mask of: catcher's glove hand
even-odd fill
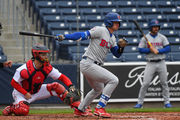
[[[56,40],[61,41],[63,41],[65,39],[64,35],[61,34],[57,34],[56,36]]]
[[[117,44],[119,45],[117,46],[124,47],[128,44],[128,42],[126,38],[125,38],[121,38],[119,39]]]
[[[65,103],[70,104],[71,104],[76,101],[80,101],[81,98],[81,94],[79,90],[74,87],[76,86],[72,85],[69,87],[69,91],[64,100]]]

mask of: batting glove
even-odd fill
[[[56,37],[57,37],[56,40],[61,41],[63,41],[65,39],[64,35],[60,34],[57,34]]]

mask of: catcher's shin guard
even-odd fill
[[[25,101],[20,101],[19,103],[12,106],[12,111],[15,115],[20,116],[24,116],[28,115],[29,111],[29,103]]]
[[[62,85],[57,82],[54,82],[50,84],[47,84],[47,89],[50,93],[52,97],[53,96],[52,91],[55,91],[59,98],[60,98],[63,102],[65,98],[68,93],[68,92],[63,85]]]
[[[6,107],[5,107],[2,112],[2,113],[4,116],[8,116],[12,114],[13,113],[12,108],[13,110],[12,106],[14,105],[10,105]]]

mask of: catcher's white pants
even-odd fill
[[[47,84],[42,84],[41,88],[40,89],[37,93],[32,95],[32,98],[27,100],[24,96],[24,95],[19,92],[18,91],[14,89],[12,93],[13,98],[14,100],[14,104],[16,104],[20,102],[21,101],[27,101],[29,103],[34,102],[34,101],[47,98],[51,96],[48,90],[47,89]],[[56,92],[54,91],[52,91],[53,96],[57,96]]]

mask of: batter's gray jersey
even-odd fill
[[[116,46],[116,39],[114,35],[110,36],[110,33],[106,27],[101,26],[97,26],[95,27],[90,30],[89,31],[91,36],[91,40],[87,50],[86,51],[83,56],[87,56],[91,59],[100,63],[104,63],[104,59],[105,59],[108,52],[109,52],[110,48]]]
[[[148,34],[146,34],[147,39],[148,39],[153,46],[157,49],[160,49],[167,45],[169,45],[169,43],[166,37],[160,33],[159,32],[155,38],[153,38],[150,34],[149,32]],[[165,54],[157,54],[157,55],[153,53],[150,53],[146,55],[146,59],[149,61],[150,60],[165,59],[166,55],[165,57]],[[141,48],[147,48],[148,46],[148,45],[144,37],[143,37],[140,42],[138,47]]]

